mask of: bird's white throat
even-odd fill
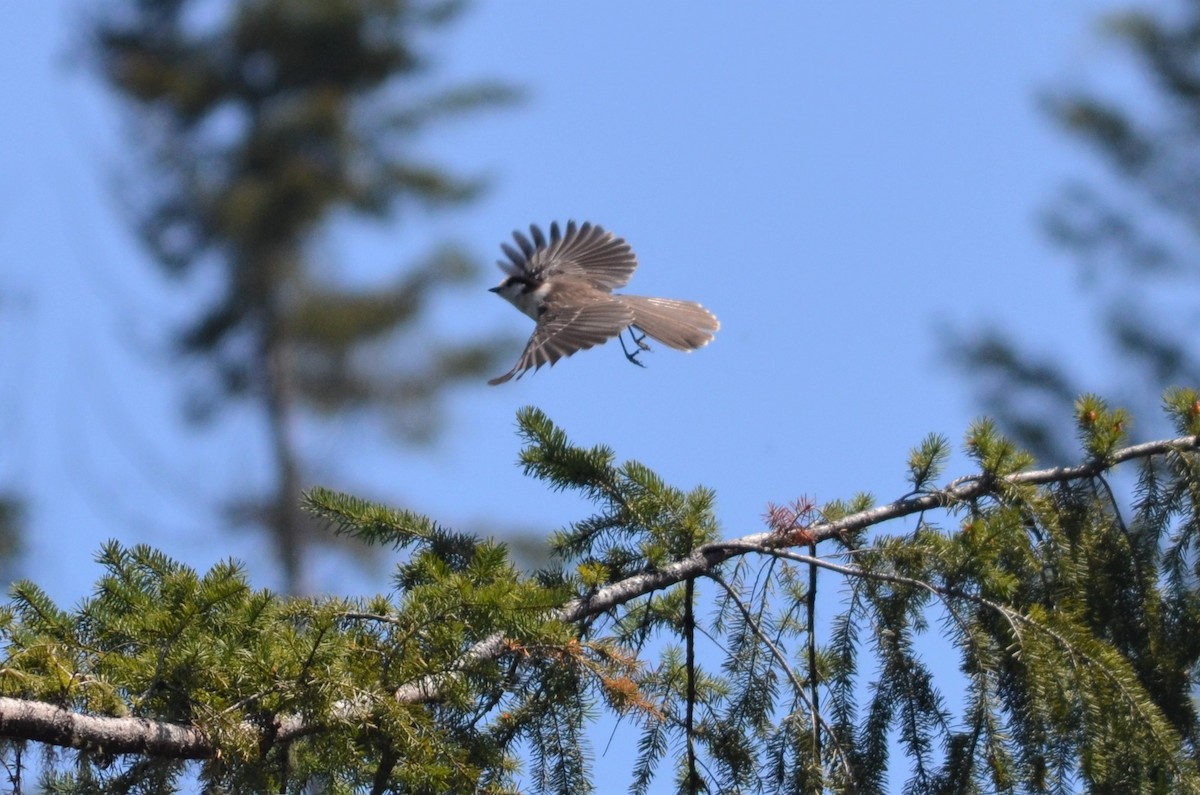
[[[543,283],[533,290],[529,291],[522,289],[518,289],[511,292],[505,291],[502,295],[521,311],[535,321],[539,319],[539,310],[549,289],[549,284]],[[524,287],[524,285],[513,285],[519,287]]]

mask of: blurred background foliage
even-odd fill
[[[1099,28],[1124,57],[1135,93],[1110,84],[1050,86],[1042,92],[1040,104],[1057,127],[1095,154],[1108,173],[1101,180],[1075,179],[1066,184],[1041,216],[1048,237],[1070,255],[1097,314],[1097,339],[1087,347],[1106,347],[1114,354],[1111,381],[1103,384],[1077,379],[1072,364],[1056,353],[1052,333],[1040,347],[1018,341],[1012,330],[996,327],[956,331],[947,346],[951,358],[973,378],[984,411],[998,419],[1004,429],[1046,461],[1070,461],[1075,447],[1073,431],[1061,421],[1081,392],[1099,392],[1128,407],[1144,424],[1138,435],[1146,439],[1170,432],[1156,401],[1166,387],[1200,383],[1200,360],[1195,340],[1200,321],[1196,298],[1200,285],[1200,3],[1188,0],[1155,4],[1102,17]]]
[[[194,373],[182,398],[189,418],[204,423],[234,403],[254,408],[270,441],[274,486],[266,492],[230,495],[228,519],[270,532],[290,591],[305,591],[305,558],[313,543],[333,541],[300,512],[299,496],[310,480],[301,427],[341,412],[381,414],[403,443],[429,442],[440,429],[439,403],[455,384],[484,373],[511,341],[501,334],[473,340],[446,340],[428,324],[427,307],[439,292],[475,283],[478,264],[451,242],[395,270],[388,282],[365,286],[338,281],[328,248],[313,245],[316,234],[333,223],[380,222],[401,233],[422,217],[409,209],[435,210],[467,203],[484,187],[482,181],[422,158],[415,143],[433,124],[511,104],[518,96],[513,87],[491,81],[433,89],[427,80],[436,63],[429,37],[456,18],[462,4],[443,0],[126,0],[96,5],[88,21],[96,69],[123,102],[132,146],[140,154],[133,173],[122,174],[120,197],[132,224],[164,274],[186,281],[196,296],[194,315],[181,328],[163,329]]]

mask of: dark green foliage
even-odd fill
[[[57,792],[166,792],[197,775],[208,785],[244,791],[508,792],[523,782],[538,793],[587,793],[597,778],[588,730],[599,709],[611,710],[641,730],[637,756],[622,769],[637,794],[672,766],[677,791],[688,793],[1200,793],[1200,718],[1192,695],[1200,662],[1200,455],[1194,438],[1135,454],[1117,447],[1129,419],[1093,396],[1077,403],[1082,468],[1029,473],[1029,456],[985,421],[968,430],[965,448],[982,470],[947,489],[932,484],[947,443],[931,436],[910,455],[908,471],[922,496],[875,508],[867,495],[818,508],[805,498],[767,512],[768,531],[721,541],[711,491],[674,489],[639,463],[618,463],[608,448],[576,446],[537,409],[519,414],[525,468],[554,487],[578,489],[598,510],[557,535],[562,571],[523,576],[497,542],[458,534],[425,518],[321,489],[307,495],[308,508],[342,532],[404,552],[392,593],[360,601],[283,599],[248,587],[239,566],[222,563],[203,576],[147,548],[104,547],[96,593],[73,610],[62,610],[34,585],[20,582],[0,619],[5,655],[0,664],[0,696],[53,703],[71,711],[195,727],[213,744],[197,763],[170,754],[116,755],[94,745],[63,753],[49,765],[47,785]],[[843,534],[835,522],[901,507],[922,504],[913,527],[887,535],[878,527]],[[1109,461],[1140,468],[1136,500],[1124,508],[1105,480]],[[1175,421],[1192,428],[1197,395],[1177,390],[1165,399]],[[811,610],[818,585],[827,617]]]
[[[1085,451],[1092,461],[1102,463],[1111,462],[1111,456],[1119,446],[1127,440],[1130,422],[1128,412],[1123,409],[1109,410],[1102,399],[1094,395],[1085,395],[1076,401],[1075,410],[1078,438]]]
[[[915,491],[922,491],[933,485],[936,478],[940,476],[943,467],[951,452],[950,443],[945,437],[937,434],[930,434],[920,445],[911,452],[909,460],[910,481]]]
[[[524,408],[518,415],[519,431],[526,443],[520,461],[526,473],[549,483],[553,489],[576,488],[602,508],[598,514],[554,535],[551,546],[558,557],[577,564],[577,570],[584,583],[592,586],[623,579],[637,572],[651,570],[683,556],[700,545],[717,539],[717,525],[712,513],[715,496],[711,490],[700,487],[686,493],[668,486],[650,469],[633,461],[615,467],[613,451],[600,445],[587,450],[570,445],[564,433],[536,408]]]
[[[1179,623],[1200,616],[1189,590],[1162,588],[1161,574],[1170,546],[1162,525],[1196,513],[1176,497],[1167,511],[1161,484],[1126,516],[1100,476],[1036,487],[1004,480],[1028,467],[1033,459],[986,421],[968,431],[966,448],[990,486],[987,497],[950,509],[961,518],[946,532],[924,519],[911,534],[847,539],[844,607],[827,630],[809,626],[802,610],[808,587],[805,556],[781,548],[762,561],[743,556],[730,572],[709,575],[720,587],[715,618],[700,634],[713,639],[723,661],[719,676],[702,671],[695,730],[708,789],[723,792],[892,792],[902,782],[904,792],[1074,791],[1081,784],[1097,792],[1194,791],[1197,787],[1194,710],[1187,691],[1200,649],[1182,638],[1200,637],[1200,625]],[[577,448],[538,411],[521,414],[525,469],[556,487],[577,488],[601,506],[600,513],[559,535],[557,549],[578,563],[581,585],[595,588],[652,569],[644,543],[661,497],[678,506],[681,495],[661,491],[636,464],[617,465],[609,448]],[[668,748],[683,745],[682,669],[677,650],[670,648],[640,682],[643,693],[663,705],[663,720],[647,720],[633,784],[641,792]],[[643,649],[657,635],[681,632],[677,591],[626,604],[615,627],[617,640]],[[1076,405],[1083,460],[1102,464],[1113,457],[1130,423],[1125,413],[1087,396]],[[948,703],[936,679],[945,669],[924,656],[934,627],[957,650],[967,689],[962,700]],[[947,450],[946,441],[930,436],[910,457],[913,486],[928,491]],[[872,506],[869,496],[814,512],[828,522]],[[815,671],[804,659],[803,650],[813,631],[825,636]],[[1194,412],[1194,395],[1173,395],[1168,400],[1177,412]],[[818,680],[823,711],[813,716],[810,677]],[[1153,505],[1159,529],[1151,533],[1142,516]],[[1190,490],[1191,475],[1175,478],[1175,489]],[[1146,472],[1159,472],[1162,464],[1152,459],[1141,463]],[[1167,459],[1195,461],[1195,454],[1178,452]],[[686,536],[674,556],[687,555]]]
[[[127,549],[110,542],[98,558],[106,571],[91,597],[73,611],[59,610],[33,584],[19,583],[4,617],[6,660],[0,675],[0,695],[47,701],[91,714],[144,717],[202,728],[221,750],[220,757],[204,762],[199,775],[211,784],[241,791],[300,791],[306,784],[328,778],[344,787],[364,786],[381,777],[399,791],[430,792],[470,791],[486,770],[503,782],[514,733],[497,730],[499,700],[517,660],[536,659],[562,644],[566,637],[542,618],[555,596],[520,579],[500,548],[482,543],[441,578],[365,603],[287,599],[249,588],[239,567],[223,563],[202,576],[146,547]],[[186,765],[181,761],[110,757],[96,749],[79,752],[76,773],[55,770],[56,791],[167,791]],[[458,668],[466,678],[443,689],[437,706],[401,705],[393,696],[398,686],[447,669],[472,645],[495,631],[510,637],[511,651]],[[287,742],[273,743],[270,728],[300,720],[310,727]],[[540,680],[560,670],[549,666],[540,674],[526,675],[531,689]],[[433,552],[418,542],[417,562]]]
[[[1165,559],[1161,527],[1147,536],[1144,499],[1127,528],[1108,488],[1097,479],[1039,489],[1009,489],[992,506],[973,506],[961,529],[951,536],[924,527],[908,537],[877,540],[870,553],[855,557],[857,568],[876,577],[904,579],[855,585],[849,611],[834,622],[834,655],[839,661],[834,711],[846,733],[857,712],[850,678],[863,669],[853,659],[860,644],[854,623],[878,627],[873,650],[879,670],[855,765],[882,791],[881,764],[887,763],[883,729],[891,724],[916,765],[906,788],[915,792],[1008,791],[1074,791],[1081,779],[1092,792],[1191,791],[1197,787],[1194,736],[1196,719],[1185,681],[1199,658],[1192,642],[1198,627],[1164,623],[1165,614],[1178,615],[1195,598],[1161,589],[1160,572]],[[920,662],[912,658],[912,633],[925,633],[931,598],[939,601],[947,633],[962,652],[961,668],[970,681],[961,730],[948,720]],[[1120,415],[1084,399],[1083,447],[1095,456],[1113,431],[1104,418]],[[996,460],[997,438],[976,428],[967,442],[984,459]],[[931,778],[923,763],[935,741],[947,748],[941,771]],[[1158,522],[1168,521],[1157,498]],[[1180,506],[1183,515],[1194,515],[1194,506]],[[1159,468],[1148,460],[1146,472]]]
[[[306,492],[304,499],[306,508],[315,515],[329,522],[339,534],[353,535],[366,543],[402,549],[423,541],[427,542],[444,533],[437,524],[424,516],[408,511],[394,509],[344,494],[318,487]]]
[[[1176,431],[1182,435],[1195,435],[1200,433],[1200,393],[1195,389],[1172,388],[1167,391],[1164,397],[1164,405],[1175,427]]]

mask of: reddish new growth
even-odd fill
[[[764,518],[772,533],[785,539],[789,545],[811,544],[815,541],[808,531],[808,527],[816,517],[817,513],[815,503],[807,497],[802,497],[792,501],[789,505],[777,505],[769,502]]]

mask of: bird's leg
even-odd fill
[[[624,353],[628,361],[640,367],[646,367],[643,363],[637,360],[637,356],[643,351],[650,351],[650,346],[644,342],[646,335],[643,331],[639,337],[634,326],[630,325],[628,329],[631,339],[636,346],[632,354],[628,349],[624,341],[623,332],[618,335]]]

